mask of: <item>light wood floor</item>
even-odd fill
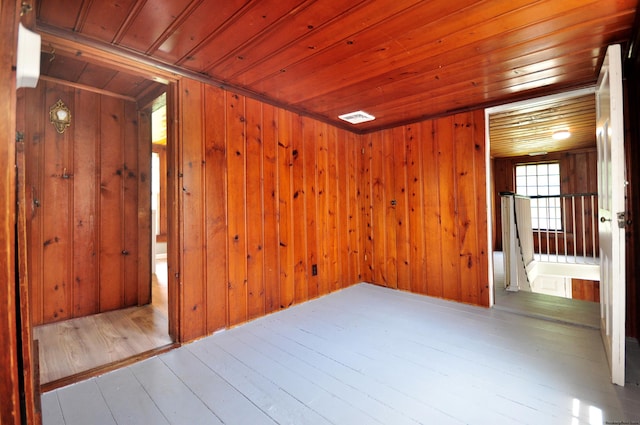
[[[640,420],[640,388],[632,386],[621,388],[610,384],[606,359],[598,330],[435,299],[365,284],[361,284],[216,334],[130,366],[42,395],[43,424],[287,424],[545,424],[620,423]]]
[[[129,358],[172,343],[168,333],[166,263],[161,264],[153,278],[152,295],[152,304],[88,316],[40,326],[34,328],[34,338],[38,340],[39,354],[40,384],[44,385]]]

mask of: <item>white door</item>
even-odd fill
[[[608,48],[600,73],[596,90],[598,170],[599,221],[601,316],[601,330],[611,370],[612,383],[623,386],[625,379],[625,233],[624,225],[625,197],[625,181],[623,109],[621,58],[620,45],[613,45]]]

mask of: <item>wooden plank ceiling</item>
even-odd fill
[[[631,36],[637,0],[512,0],[508,1],[448,0],[353,0],[233,0],[219,1],[185,0],[40,0],[36,5],[37,29],[41,32],[91,43],[153,61],[226,87],[235,88],[255,97],[357,132],[367,132],[474,108],[485,107],[594,84],[607,44],[627,42]],[[338,115],[361,109],[377,117],[374,121],[353,125],[339,121]],[[72,67],[58,67],[57,74],[77,72]],[[80,74],[68,78],[84,78]]]
[[[596,121],[595,94],[587,94],[575,97],[556,99],[540,102],[534,102],[501,112],[492,113],[489,118],[490,144],[492,157],[510,157],[530,155],[543,155],[547,153],[595,147]],[[553,138],[554,132],[568,130],[570,135],[567,139],[557,140]]]

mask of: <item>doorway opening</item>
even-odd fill
[[[599,328],[599,290],[598,273],[592,270],[598,263],[597,219],[597,156],[595,134],[595,88],[589,88],[486,109],[489,177],[486,186],[492,188],[489,201],[492,230],[490,235],[493,267],[493,305],[497,308],[517,313],[592,327]],[[521,275],[522,288],[508,290],[505,284],[510,281],[509,270],[505,270],[505,250],[509,251],[509,241],[502,231],[503,222],[516,221],[502,215],[512,213],[503,211],[501,193],[514,204],[522,194],[522,202],[529,213],[524,245],[531,248],[531,255],[526,260],[528,273]],[[554,132],[571,128],[572,137],[559,141],[553,137]],[[520,256],[522,250],[518,241],[515,248]]]
[[[26,120],[27,112],[17,116],[18,124],[28,134],[46,134],[26,150],[26,178],[34,198],[27,200],[38,207],[27,219],[32,277],[29,284],[36,296],[31,299],[39,318],[33,329],[34,339],[38,340],[40,381],[43,392],[84,379],[133,361],[170,349],[174,344],[169,329],[166,253],[160,254],[161,236],[152,231],[152,154],[152,112],[156,104],[166,104],[165,85],[155,83],[148,91],[156,94],[155,101],[138,103],[129,97],[113,95],[87,87],[70,87],[62,80],[44,82],[39,90],[64,98],[74,113],[74,123],[61,145],[59,136],[47,129],[44,122]],[[49,99],[42,96],[21,95],[18,100],[23,110],[39,114],[47,111]],[[48,171],[47,167],[59,166],[46,159],[60,152],[62,174]],[[55,299],[47,288],[61,281],[65,284],[56,286],[65,295]],[[164,126],[164,144],[166,153],[166,117],[155,126]],[[55,234],[57,243],[47,243],[49,233]],[[166,224],[167,207],[161,209]],[[166,193],[166,181],[160,185]],[[57,274],[52,274],[53,264]]]
[[[167,263],[167,139],[166,94],[163,94],[153,102],[151,109],[151,134],[152,147],[151,170],[152,181],[151,190],[151,221],[152,229],[151,236],[152,240],[151,259],[152,283],[152,304],[168,318],[168,286]]]

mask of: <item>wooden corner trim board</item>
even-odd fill
[[[0,404],[0,423],[4,425],[19,425],[26,414],[21,407],[19,387],[22,376],[19,359],[23,355],[20,351],[16,298],[17,280],[15,243],[16,239],[15,227],[16,223],[16,141],[16,117],[15,56],[18,21],[18,1],[0,1],[0,99],[0,169],[3,170],[0,186],[0,283],[0,339],[2,346],[0,353],[0,392],[2,400]],[[34,401],[34,393],[27,393],[26,398],[30,401]]]

